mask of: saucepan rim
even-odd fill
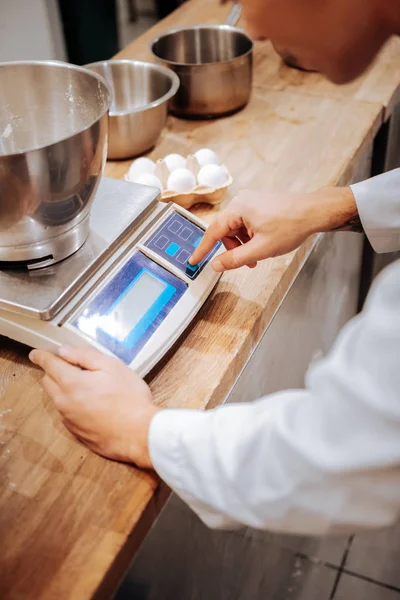
[[[198,67],[216,65],[223,65],[245,57],[251,54],[254,49],[254,42],[243,29],[233,26],[225,24],[205,24],[201,25],[185,26],[170,29],[165,31],[150,41],[149,46],[152,53],[157,59],[170,65],[185,67]],[[162,39],[168,36],[184,31],[201,30],[199,29],[205,30],[209,29],[214,30],[223,30],[238,33],[244,36],[250,42],[250,48],[245,52],[231,58],[223,60],[203,63],[196,63],[178,62],[167,59],[160,56],[154,51],[154,46]]]

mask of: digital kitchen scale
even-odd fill
[[[80,250],[60,263],[36,270],[7,269],[0,272],[0,334],[36,348],[54,351],[63,343],[75,346],[89,344],[120,359],[143,376],[158,362],[189,324],[217,282],[219,277],[208,265],[209,260],[222,249],[220,241],[202,262],[194,267],[188,265],[188,260],[204,234],[205,225],[189,212],[176,205],[159,203],[157,190],[121,180],[102,178],[91,211],[89,237]]]

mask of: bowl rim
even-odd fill
[[[91,68],[94,66],[108,64],[119,64],[144,65],[151,68],[156,71],[165,75],[169,78],[171,85],[169,90],[164,95],[150,103],[134,108],[117,111],[109,110],[109,116],[114,117],[123,116],[137,113],[141,113],[145,111],[156,107],[170,100],[177,92],[180,86],[180,80],[177,74],[173,70],[161,65],[158,65],[152,62],[127,59],[107,59],[109,60],[98,61],[86,64],[85,67],[93,72]],[[100,76],[105,82],[108,88],[111,89],[104,77]],[[112,95],[112,91],[110,89],[110,94]]]
[[[16,61],[12,61],[0,62],[0,68],[14,66],[29,66],[29,65],[62,67],[81,72],[94,77],[105,86],[106,98],[106,108],[102,113],[85,127],[76,132],[56,140],[48,144],[39,144],[35,146],[24,148],[23,150],[7,154],[0,154],[0,161],[5,158],[16,156],[20,156],[26,153],[46,149],[83,133],[91,128],[95,123],[99,121],[108,113],[111,102],[111,95],[110,90],[104,79],[96,73],[82,66],[75,65],[64,61],[54,60],[20,60]]]
[[[200,25],[182,26],[166,30],[155,37],[149,42],[149,48],[153,55],[158,60],[169,65],[184,67],[198,67],[214,65],[223,65],[245,57],[253,53],[254,47],[254,42],[245,31],[241,28],[226,24],[198,24]],[[247,51],[232,58],[219,61],[215,61],[203,63],[196,63],[178,62],[163,58],[154,52],[154,45],[167,36],[186,31],[201,30],[199,29],[205,30],[209,29],[214,30],[222,30],[229,31],[241,34],[249,41],[251,47]]]

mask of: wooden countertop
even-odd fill
[[[0,598],[18,600],[108,598],[155,518],[167,494],[155,475],[103,459],[91,453],[67,433],[39,384],[42,374],[27,361],[27,349],[4,338],[0,340]],[[235,177],[230,197],[240,188],[309,190],[323,185],[350,182],[370,151],[375,133],[399,97],[400,40],[394,40],[384,50],[372,69],[352,85],[336,88],[317,75],[300,73],[283,67],[267,42],[257,44],[255,52],[255,82],[252,100],[246,109],[231,117],[209,122],[191,122],[170,118],[159,143],[150,156],[158,158],[172,151],[189,153],[203,146],[210,146],[218,152]],[[156,401],[163,406],[201,408],[214,406],[223,402],[312,248],[312,239],[295,253],[265,262],[254,271],[244,269],[224,275],[214,292],[176,348],[149,379]],[[120,56],[135,58],[148,57],[147,42],[158,31],[181,24],[223,21],[229,8],[217,6],[215,0],[193,0],[123,51]],[[129,162],[108,163],[106,175],[122,178]],[[218,209],[202,207],[196,212],[209,221]]]

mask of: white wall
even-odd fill
[[[52,59],[65,60],[66,56],[61,25],[58,10],[57,0],[0,0],[0,62],[15,60],[45,60]]]

